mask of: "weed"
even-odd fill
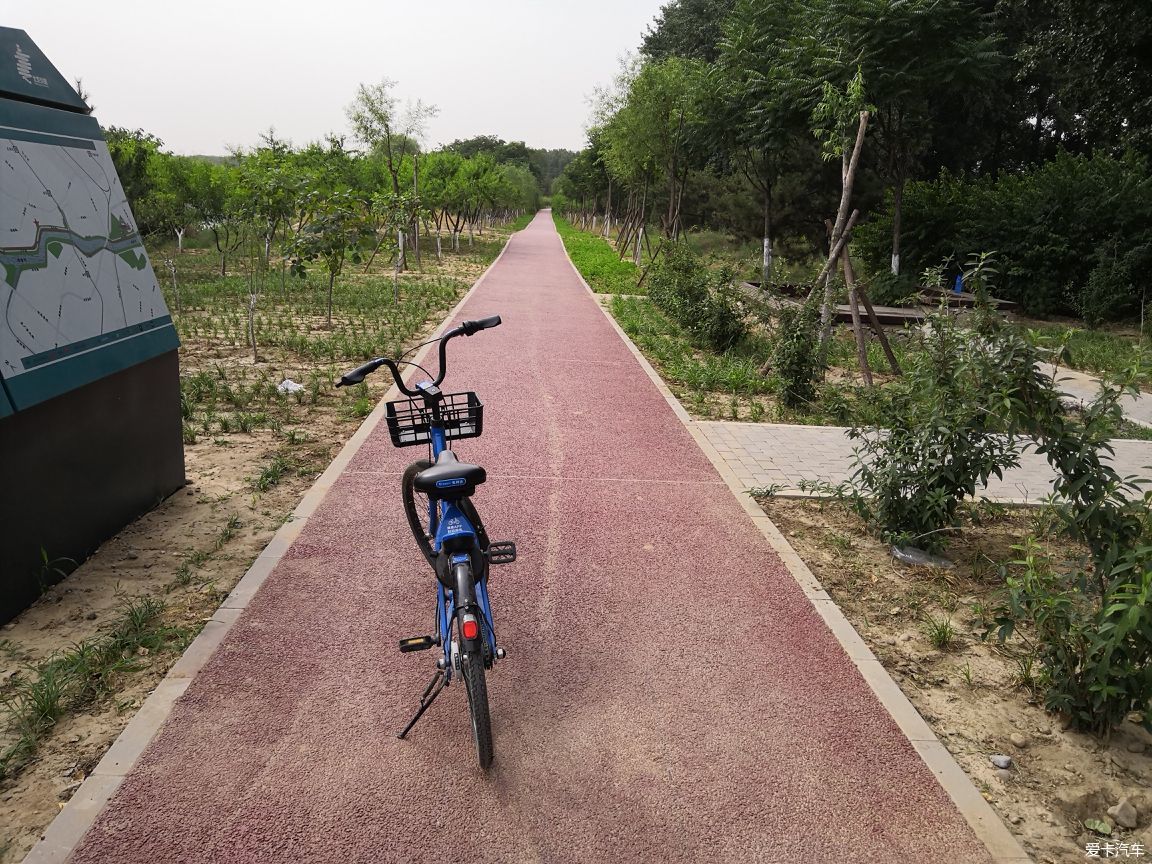
[[[252,482],[252,487],[258,492],[265,492],[278,484],[286,473],[292,466],[291,462],[281,454],[275,454],[257,477]]]
[[[745,493],[755,498],[774,498],[782,489],[787,488],[782,484],[775,483],[764,486],[751,487]]]
[[[938,619],[930,615],[926,615],[922,623],[922,630],[932,645],[939,651],[946,651],[953,646],[957,637],[955,629],[950,618],[944,617]]]
[[[963,667],[957,667],[961,677],[968,689],[972,690],[976,688],[977,684],[970,661],[966,661]]]

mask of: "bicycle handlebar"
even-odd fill
[[[420,390],[411,390],[404,384],[397,362],[389,358],[380,357],[372,360],[344,374],[336,383],[336,387],[349,386],[362,383],[366,376],[383,366],[388,367],[398,388],[409,397],[417,397],[421,395]],[[439,338],[439,375],[432,384],[437,387],[441,384],[446,374],[446,345],[449,340],[460,335],[470,336],[482,330],[499,326],[502,322],[499,314],[475,321],[465,321]]]

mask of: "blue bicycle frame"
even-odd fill
[[[430,500],[428,516],[429,532],[433,537],[433,552],[439,555],[446,541],[467,538],[478,552],[479,542],[475,528],[456,502],[441,500]],[[439,630],[443,644],[445,677],[450,681],[453,668],[453,644],[449,638],[454,612],[453,592],[437,580]],[[485,579],[474,573],[476,597],[484,618],[486,641],[492,657],[496,657],[496,639]],[[433,465],[447,446],[443,428],[433,425],[430,430]],[[473,558],[467,553],[454,553],[450,559],[452,565],[471,562]]]

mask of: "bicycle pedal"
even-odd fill
[[[434,646],[434,642],[431,636],[410,637],[400,640],[400,652],[405,653],[416,651],[426,650]]]
[[[496,541],[490,543],[487,552],[489,563],[494,564],[505,564],[514,562],[517,557],[516,546],[513,541]]]

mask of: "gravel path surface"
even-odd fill
[[[502,313],[505,326],[451,343],[448,389],[475,389],[486,402],[485,438],[458,443],[459,455],[489,468],[475,500],[493,538],[516,539],[521,560],[492,572],[491,589],[499,640],[510,655],[489,677],[497,760],[486,777],[476,770],[463,689],[451,686],[404,743],[395,739],[432,672],[433,652],[400,655],[396,639],[430,631],[434,585],[403,520],[398,491],[400,472],[419,452],[392,449],[381,423],[172,712],[167,723],[73,856],[73,862],[549,862],[988,862],[989,857],[776,556],[577,279],[546,212],[520,234],[463,310],[465,319]]]

